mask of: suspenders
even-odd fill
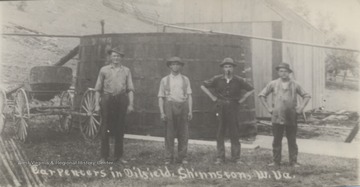
[[[166,94],[170,94],[171,89],[170,88],[170,76],[169,74],[166,78],[165,85],[165,92]],[[182,75],[181,74],[182,82],[182,86],[184,97],[186,97],[187,91],[187,87],[188,87],[185,77]]]

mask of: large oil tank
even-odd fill
[[[183,74],[189,77],[193,93],[194,117],[191,122],[190,131],[190,138],[201,139],[211,139],[215,138],[217,125],[215,116],[212,111],[213,107],[212,101],[201,91],[200,86],[204,80],[221,73],[219,63],[226,57],[230,57],[239,63],[235,70],[236,74],[247,79],[252,85],[251,58],[251,44],[249,39],[237,36],[206,34],[184,33],[133,33],[129,34],[117,34],[91,35],[82,37],[80,41],[80,60],[78,64],[76,83],[76,90],[75,105],[79,105],[82,96],[86,89],[94,87],[97,79],[98,73],[101,67],[107,64],[107,55],[106,50],[115,47],[119,47],[125,50],[125,57],[123,64],[131,70],[136,91],[135,94],[135,112],[129,115],[127,119],[127,133],[145,135],[164,136],[164,124],[161,123],[160,118],[157,95],[161,78],[169,74],[170,71],[166,65],[166,59],[172,56],[177,56],[182,58],[185,63],[183,70]],[[246,128],[255,123],[254,96],[248,99],[246,106],[239,110],[240,126]],[[246,136],[250,132],[247,130],[242,130],[242,135]],[[251,71],[244,71],[246,69]]]

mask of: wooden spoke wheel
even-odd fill
[[[17,130],[16,135],[18,139],[22,142],[25,142],[27,138],[28,132],[27,132],[29,117],[30,119],[30,111],[28,99],[27,95],[24,89],[19,89],[16,93],[16,95],[14,101],[15,106],[14,109],[14,115],[16,128]]]
[[[5,91],[4,90],[0,90],[0,135],[3,131],[5,126],[5,109],[7,104],[7,100]]]
[[[68,114],[63,114],[65,115],[59,115],[59,129],[61,132],[68,133],[70,132],[72,125],[72,115]],[[73,110],[73,93],[70,92],[72,91],[63,91],[60,97],[60,106],[64,106],[69,107],[68,110]]]
[[[95,107],[96,103],[95,96],[95,91],[90,89],[88,89],[84,94],[81,101],[80,108],[80,113],[85,114],[87,115],[81,116],[80,115],[79,126],[80,124],[80,129],[85,139],[91,140],[95,139],[98,135],[100,130],[101,120],[100,116],[99,114],[95,112]]]

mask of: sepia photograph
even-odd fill
[[[360,152],[359,117],[360,109],[359,73],[360,63],[360,0],[0,0],[0,187],[79,186],[114,186],[175,187],[186,186],[207,187],[211,186],[258,187],[360,187]]]

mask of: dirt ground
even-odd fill
[[[137,169],[155,171],[159,169],[166,170],[163,164],[163,155],[164,147],[163,143],[131,140],[125,140],[125,158],[131,161],[128,165],[98,164],[57,164],[53,165],[41,164],[38,168],[46,171],[60,169],[100,171],[104,170],[108,175],[104,177],[48,176],[44,174],[41,176],[47,179],[46,186],[164,186],[181,186],[185,185],[200,186],[314,186],[334,186],[359,184],[357,180],[358,160],[306,154],[299,154],[299,161],[304,165],[299,169],[294,169],[286,166],[280,169],[282,176],[279,180],[273,175],[273,168],[265,167],[271,160],[271,150],[261,149],[252,150],[242,149],[242,159],[248,164],[239,166],[229,162],[218,167],[212,164],[215,158],[216,147],[206,146],[189,146],[189,166],[182,166],[178,164],[167,167],[175,175],[168,177],[156,177],[148,179],[142,179],[138,177],[112,177],[109,170],[120,171],[125,175],[125,171]],[[88,6],[77,9],[65,6],[75,6],[58,0],[59,6],[46,3],[47,9],[39,10],[37,4],[42,2],[29,3],[25,12],[19,12],[13,4],[7,3],[4,9],[5,13],[3,31],[12,33],[43,34],[96,34],[100,32],[99,19],[106,19],[106,32],[131,32],[136,29],[145,32],[156,30],[154,27],[145,25],[128,16],[120,16],[116,12],[110,11],[99,6]],[[97,162],[99,153],[99,140],[90,142],[84,140],[79,131],[75,129],[69,134],[64,134],[56,131],[57,123],[54,118],[32,121],[30,125],[29,142],[25,144],[20,144],[22,149],[26,152],[29,162],[49,163],[58,161],[63,163],[79,161]],[[28,72],[33,65],[48,65],[57,61],[79,43],[78,39],[21,38],[5,36],[3,40],[5,48],[2,52],[1,73],[1,79],[5,87],[22,82],[27,78],[27,74],[18,72]],[[341,109],[360,112],[359,99],[359,91],[344,89],[326,89],[324,96],[324,105],[326,110],[336,111]],[[328,129],[317,126],[299,127],[299,138],[307,138],[330,141],[344,141],[349,132],[349,129]],[[232,179],[227,177],[202,179],[198,176],[193,179],[181,180],[178,170],[182,168],[202,172],[213,172],[220,171],[221,174],[235,172],[241,172],[250,177]],[[10,121],[5,128],[4,139],[12,137],[14,124]],[[75,19],[77,24],[73,27],[63,27],[68,19]],[[272,177],[261,179],[257,176],[257,172],[269,172]],[[99,12],[107,17],[99,18],[88,12]],[[66,64],[76,70],[76,59]],[[353,124],[341,124],[331,124],[351,128]],[[270,132],[269,127],[262,127],[258,130]],[[287,152],[283,156],[285,164],[287,164]],[[87,22],[83,22],[83,15],[88,15]],[[75,3],[86,4],[84,0],[73,2]],[[131,23],[123,26],[118,22]],[[360,140],[358,135],[355,142]],[[292,176],[287,179],[286,174]],[[1,180],[0,186],[4,185]],[[54,8],[49,10],[49,6]]]
[[[303,166],[297,169],[288,166],[288,154],[283,151],[283,160],[284,166],[279,170],[266,166],[272,159],[272,150],[260,149],[242,149],[241,158],[246,164],[242,165],[237,165],[229,161],[222,165],[214,165],[216,147],[212,146],[189,145],[189,165],[174,164],[164,168],[164,142],[155,142],[135,140],[125,140],[125,158],[130,162],[124,165],[109,163],[100,165],[96,162],[99,158],[99,140],[93,141],[85,141],[78,130],[74,130],[67,135],[56,131],[56,121],[43,120],[36,123],[29,131],[29,143],[19,145],[25,151],[30,162],[40,164],[32,170],[47,180],[45,186],[184,186],[188,185],[197,186],[286,186],[330,186],[353,185],[357,184],[357,160],[307,154],[299,154],[299,161]],[[169,171],[171,175],[151,176],[148,172],[161,171]],[[13,132],[12,126],[6,126],[4,139],[9,138]],[[74,175],[76,171],[89,171],[92,175],[78,176]],[[268,172],[270,177],[261,178],[258,174]],[[59,172],[67,169],[70,173],[68,177],[64,173],[60,176]],[[122,175],[113,176],[111,172],[116,171]],[[198,172],[193,178],[188,172]],[[215,178],[208,173],[218,172]],[[99,174],[95,176],[96,171],[102,171],[104,175]],[[231,155],[228,148],[226,155]],[[140,170],[142,174],[134,174]],[[50,175],[52,171],[56,172]],[[199,174],[201,172],[207,174]]]

